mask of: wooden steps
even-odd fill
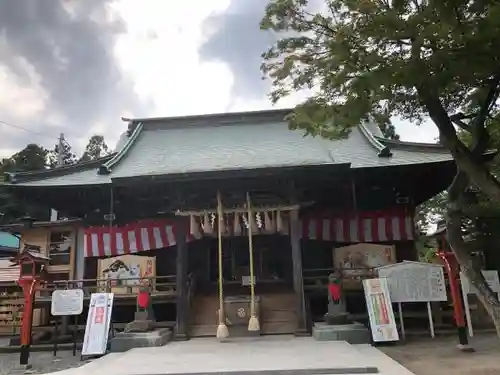
[[[262,321],[261,326],[262,334],[291,334],[295,332],[296,324],[296,315],[295,311],[296,305],[296,297],[294,293],[281,293],[277,294],[270,294],[261,296]]]
[[[294,293],[275,293],[260,295],[261,301],[261,330],[262,334],[290,334],[294,333],[296,326],[296,313],[295,315],[296,298]],[[215,336],[217,327],[217,312],[219,305],[218,297],[214,295],[208,296],[196,296],[193,301],[192,310],[191,337],[211,337]]]

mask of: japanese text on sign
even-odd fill
[[[447,301],[447,297],[443,270],[443,266],[426,263],[406,261],[399,263],[379,268],[378,273],[380,278],[387,278],[392,302],[398,303],[407,302],[418,302]]]

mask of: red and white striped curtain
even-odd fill
[[[301,223],[302,227],[301,238],[315,240],[332,241],[342,243],[369,243],[403,241],[409,241],[414,239],[414,218],[412,213],[402,211],[400,212],[384,212],[362,213],[356,216],[331,216],[302,218]]]
[[[409,241],[414,239],[414,220],[412,212],[398,211],[388,211],[384,212],[362,213],[356,216],[350,215],[343,216],[333,215],[315,215],[301,218],[301,239],[331,241],[341,243],[355,243],[366,242],[373,243],[382,242]],[[90,227],[85,229],[84,245],[85,257],[95,257],[114,256],[170,247],[176,245],[175,224],[169,220],[146,220],[119,227]],[[192,235],[187,235],[187,242],[195,239]]]
[[[139,252],[170,247],[176,245],[175,225],[172,221],[164,220],[148,220],[134,223],[119,227],[90,227],[85,229],[84,243],[85,253],[85,257],[112,256],[131,254]],[[192,240],[189,236],[187,240]]]

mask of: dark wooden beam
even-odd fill
[[[176,282],[177,300],[176,323],[175,336],[176,340],[189,340],[189,328],[188,324],[189,320],[189,299],[188,276],[188,245],[186,241],[187,231],[187,218],[183,217],[176,217],[176,226],[175,226],[177,245],[176,270]]]
[[[293,280],[293,285],[297,300],[296,305],[297,327],[296,325],[295,336],[308,336],[307,327],[307,317],[305,305],[305,300],[303,280],[302,253],[301,246],[300,233],[299,210],[290,211],[290,235],[292,258]],[[292,183],[290,187],[290,203],[294,204],[297,202],[295,189]]]

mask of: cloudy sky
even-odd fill
[[[1,0],[0,5],[0,120],[12,125],[0,124],[0,157],[9,156],[31,141],[49,147],[55,144],[57,135],[62,132],[73,148],[80,152],[91,135],[101,133],[112,147],[127,125],[120,120],[121,116],[143,117],[197,114],[271,108],[268,98],[269,83],[260,79],[260,55],[274,40],[274,36],[260,31],[258,24],[267,0],[192,0],[188,1],[136,0]],[[404,140],[433,141],[437,135],[432,124],[419,126],[397,121],[397,130]],[[295,96],[282,101],[278,107],[284,108],[292,106],[302,98]]]

